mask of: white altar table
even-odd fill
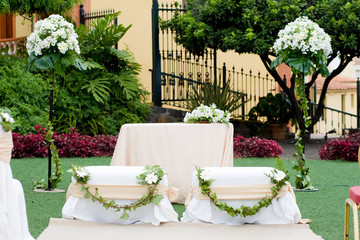
[[[239,216],[232,217],[225,212],[218,209],[208,200],[203,200],[196,198],[196,194],[193,194],[193,198],[189,203],[187,208],[181,220],[183,222],[204,222],[218,224],[241,225],[246,223],[259,224],[293,224],[298,223],[301,218],[301,214],[292,191],[291,187],[289,192],[286,188],[281,197],[273,199],[271,205],[266,208],[262,208],[256,215],[250,216],[243,218]],[[249,192],[245,192],[241,194],[236,193],[243,196],[236,198],[245,199],[246,200],[220,200],[235,208],[239,208],[242,205],[253,207],[262,197],[258,198],[255,197],[256,200],[247,199],[246,195],[255,195],[253,189],[255,189],[256,185],[265,186],[271,183],[269,178],[264,174],[271,174],[272,167],[245,167],[219,168],[213,167],[215,168],[203,168],[209,170],[210,178],[215,180],[210,187],[222,187],[224,186],[233,187],[233,191],[229,192],[236,192],[237,188],[246,187],[249,185],[254,186]],[[193,189],[197,189],[199,184],[196,171],[193,171],[192,184]],[[268,195],[271,196],[271,190]]]
[[[131,166],[160,165],[168,172],[169,186],[179,188],[179,198],[174,202],[184,203],[187,194],[191,183],[191,177],[195,166],[225,167],[229,167],[233,166],[233,124],[196,124],[174,123],[146,123],[144,124],[125,124],[121,128],[111,163],[112,166]]]

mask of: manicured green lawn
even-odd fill
[[[344,212],[345,200],[348,195],[348,191],[351,186],[360,185],[360,169],[357,163],[353,162],[340,161],[308,160],[306,165],[310,166],[310,173],[314,186],[320,190],[316,192],[296,192],[297,201],[303,218],[307,218],[313,221],[310,225],[311,229],[326,240],[343,239],[344,223]],[[65,202],[65,193],[36,193],[32,191],[33,178],[39,180],[47,177],[47,159],[33,158],[35,159],[26,158],[28,159],[11,159],[11,166],[14,177],[22,182],[25,194],[30,232],[36,239],[47,226],[50,218],[61,218],[61,209]],[[71,180],[70,173],[65,172],[73,164],[84,166],[99,165],[109,165],[111,158],[107,157],[105,158],[71,158],[61,159],[64,171],[63,179],[58,188],[66,190]],[[247,159],[234,159],[234,166],[274,166],[276,160],[272,159],[245,158]],[[290,180],[293,185],[295,172],[292,168],[293,160],[284,160],[291,176]],[[185,209],[183,205],[176,205],[175,208],[180,215]],[[350,240],[352,237],[352,226],[351,224],[350,235]]]

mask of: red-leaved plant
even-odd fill
[[[324,145],[320,147],[319,152],[320,159],[329,159],[327,160],[341,159],[351,161],[358,161],[358,151],[360,143],[360,133],[356,133],[346,137],[341,137],[338,139],[334,139],[329,141]]]
[[[275,157],[281,154],[283,154],[283,150],[281,146],[275,141],[274,140],[262,139],[257,137],[245,138],[239,135],[237,135],[234,139],[234,157],[236,158],[251,157],[259,157],[263,158],[270,157]]]
[[[74,128],[70,128],[70,133],[64,134],[66,133],[60,134],[54,133],[53,138],[54,138],[56,147],[58,148],[60,157],[82,157],[105,156],[112,156],[114,151],[117,139],[117,136],[103,135],[92,136],[82,135]],[[46,129],[41,127],[41,124],[34,127],[38,134],[32,134],[24,135],[13,133],[13,139],[14,147],[12,153],[12,158],[39,157],[46,157],[48,150],[44,142],[45,140]]]

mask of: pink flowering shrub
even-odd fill
[[[338,159],[342,159],[350,161],[358,161],[358,150],[360,143],[360,133],[356,133],[347,137],[343,137],[329,141],[324,145],[320,147],[319,152],[320,159],[327,159],[331,160]]]
[[[265,139],[261,139],[257,137],[245,138],[239,135],[236,135],[238,136],[234,138],[234,157],[236,158],[251,157],[260,157],[264,158],[269,157],[275,157],[281,154],[283,154],[283,150],[282,148],[276,141],[272,140]]]
[[[54,134],[53,138],[54,138],[56,147],[58,148],[60,157],[82,157],[105,156],[112,156],[114,151],[117,139],[117,136],[103,135],[92,136],[82,135],[74,128],[70,128],[70,133],[65,134]],[[38,134],[32,134],[24,135],[13,133],[13,137],[14,147],[12,153],[12,158],[39,157],[46,157],[48,150],[44,142],[46,130],[39,125],[34,127]]]

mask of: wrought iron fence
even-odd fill
[[[99,11],[89,12],[90,13],[85,13],[84,6],[83,4],[80,4],[80,24],[86,25],[87,26],[91,28],[92,22],[92,21],[96,19],[103,18],[107,15],[113,14],[115,12],[114,9],[103,10]],[[114,21],[114,25],[117,26],[118,22],[117,16]],[[118,49],[118,45],[116,42],[115,47],[115,49]]]
[[[251,108],[257,104],[259,98],[266,95],[269,91],[276,90],[277,85],[274,79],[270,78],[267,73],[264,78],[260,73],[254,75],[251,70],[247,73],[243,68],[238,71],[234,67],[228,68],[224,62],[222,67],[217,67],[216,55],[216,51],[212,49],[207,49],[203,56],[195,56],[174,41],[174,33],[167,29],[160,29],[160,32],[158,26],[154,26],[155,35],[153,40],[158,41],[158,45],[154,47],[154,54],[159,54],[159,59],[154,58],[154,62],[158,62],[160,67],[159,72],[161,89],[156,90],[156,79],[153,83],[153,87],[155,94],[161,94],[161,101],[160,105],[163,104],[186,108],[186,100],[194,93],[194,89],[198,90],[202,84],[209,83],[214,85],[219,84],[223,86],[227,81],[231,86],[231,92],[234,94],[240,94],[245,93],[244,100],[248,102],[241,108],[231,114],[238,117],[246,115]],[[153,23],[157,24],[157,19],[168,20],[174,17],[176,11],[184,14],[185,10],[180,4],[177,8],[174,4],[162,4],[158,7],[153,7]],[[153,75],[156,71],[156,66],[154,66]],[[155,38],[158,34],[158,40]]]

